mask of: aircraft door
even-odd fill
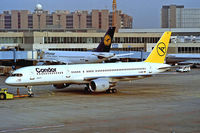
[[[148,64],[149,73],[152,73],[152,66]]]
[[[29,78],[30,76],[30,80],[35,80],[34,72],[31,72]]]
[[[66,79],[70,79],[71,77],[70,71],[68,70],[67,70],[65,75]]]

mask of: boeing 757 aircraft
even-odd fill
[[[114,87],[118,81],[124,81],[140,79],[152,76],[153,75],[158,74],[167,70],[172,66],[164,64],[169,42],[170,40],[171,32],[165,32],[153,50],[148,57],[144,62],[139,62],[117,63],[113,63],[91,64],[84,64],[62,65],[56,65],[36,66],[32,66],[21,68],[13,72],[11,76],[6,79],[5,84],[13,86],[23,86],[29,89],[29,93],[31,94],[31,87],[38,85],[48,85],[52,84],[55,88],[64,88],[72,84],[86,84],[86,90],[90,92],[108,92],[113,93],[117,91]]]
[[[46,51],[42,52],[42,59],[39,59],[36,61],[41,62],[49,63],[68,64],[79,64],[92,63],[101,62],[106,60],[110,58],[118,58],[119,56],[128,55],[126,54],[122,54],[116,55],[113,53],[109,53],[110,49],[113,38],[115,31],[115,27],[110,27],[103,38],[98,46],[94,51],[90,52],[70,51]]]

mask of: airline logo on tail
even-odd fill
[[[164,56],[166,53],[166,45],[162,42],[158,44],[157,48],[157,52],[159,56]]]
[[[156,46],[155,46],[153,50],[145,61],[145,62],[156,63],[163,63],[165,62],[165,58],[167,53],[168,46],[170,41],[171,33],[169,30],[167,33],[166,31],[160,39]]]
[[[112,42],[115,31],[115,28],[117,27],[110,27],[103,38],[100,43],[96,49],[96,50],[93,51],[95,52],[109,52],[111,47]]]
[[[111,39],[110,35],[106,35],[104,38],[104,43],[107,47],[108,46],[111,44]]]

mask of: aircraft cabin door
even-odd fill
[[[67,70],[65,75],[66,79],[70,79],[71,77],[70,71],[68,70]]]
[[[149,65],[149,73],[152,73],[152,67],[153,66]]]
[[[34,72],[31,72],[30,75],[30,80],[35,80]]]

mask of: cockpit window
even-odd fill
[[[10,75],[13,77],[20,77],[24,76],[20,73],[16,73],[14,74]]]

